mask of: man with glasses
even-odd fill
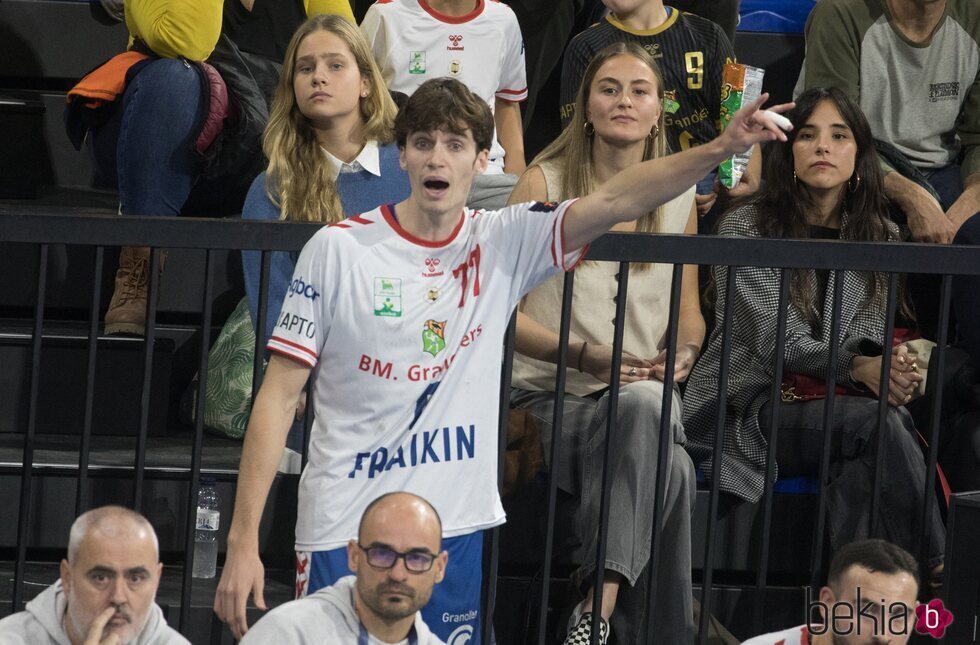
[[[281,642],[299,644],[326,643],[372,645],[379,642],[413,645],[436,645],[444,643],[429,631],[419,611],[429,600],[434,586],[443,579],[449,554],[441,549],[441,521],[435,509],[424,499],[410,493],[399,492],[385,494],[369,504],[361,518],[357,540],[351,540],[347,546],[348,565],[355,575],[342,578],[334,584],[304,598],[280,606],[261,619],[246,634],[242,644]]]

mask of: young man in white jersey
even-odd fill
[[[434,78],[451,77],[462,82],[489,105],[494,116],[495,135],[492,139],[487,170],[475,180],[467,205],[476,208],[499,208],[504,206],[517,178],[525,169],[523,133],[520,103],[528,98],[523,39],[514,10],[505,4],[491,0],[380,0],[370,6],[360,26],[368,41],[388,88],[410,96],[423,82]]]
[[[422,614],[428,626],[447,643],[471,635],[470,644],[479,644],[482,531],[505,521],[496,485],[498,400],[503,338],[512,310],[529,290],[557,271],[572,269],[589,243],[619,221],[634,219],[679,194],[728,155],[785,135],[757,108],[766,97],[739,112],[720,138],[684,153],[635,165],[608,181],[599,191],[576,201],[514,205],[498,211],[470,211],[463,208],[473,177],[486,168],[494,124],[487,104],[454,79],[438,79],[422,84],[396,119],[396,138],[412,189],[410,198],[323,228],[303,247],[293,279],[304,286],[287,297],[269,348],[273,352],[246,433],[226,562],[214,607],[239,638],[246,630],[245,607],[250,593],[262,609],[264,573],[258,550],[258,524],[297,401],[312,368],[316,370],[313,397],[316,413],[307,467],[300,482],[296,538],[298,591],[307,593],[347,575],[345,543],[356,534],[358,517],[372,498],[401,489],[427,498],[440,512],[451,567]]]

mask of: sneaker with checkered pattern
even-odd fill
[[[592,612],[586,612],[581,615],[577,623],[569,631],[564,641],[564,645],[590,645],[592,633]],[[607,622],[600,617],[598,620],[599,630],[599,636],[598,643],[601,645],[606,645],[609,635],[609,627]]]

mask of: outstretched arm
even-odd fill
[[[739,110],[721,135],[710,142],[679,153],[633,165],[614,176],[596,191],[573,204],[566,215],[563,229],[566,249],[580,248],[606,232],[616,223],[636,219],[680,194],[694,184],[727,157],[747,150],[758,143],[775,140],[786,141],[786,136],[778,126],[758,108],[768,99],[768,94],[763,94],[753,103]],[[778,114],[793,108],[793,103],[773,107],[770,111]]]

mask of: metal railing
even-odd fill
[[[85,407],[77,470],[76,514],[86,510],[89,490],[95,371],[105,246],[152,246],[150,267],[156,267],[161,248],[201,249],[206,252],[196,410],[204,411],[213,310],[214,250],[262,250],[261,286],[258,321],[267,319],[270,251],[298,250],[320,226],[271,222],[0,213],[0,241],[35,244],[38,250],[37,297],[34,308],[27,424],[24,433],[12,610],[21,609],[28,535],[32,525],[32,478],[46,471],[35,466],[36,426],[49,246],[57,243],[96,247],[88,331]],[[673,264],[664,390],[649,572],[648,635],[658,591],[653,584],[663,556],[659,536],[663,510],[674,376],[673,372],[683,265],[767,266],[781,270],[778,312],[786,312],[792,267],[836,272],[831,338],[839,338],[843,271],[876,271],[890,274],[884,338],[892,337],[897,300],[897,276],[914,266],[916,272],[942,275],[941,316],[934,368],[937,381],[943,372],[952,275],[980,275],[980,250],[968,247],[660,235],[621,234],[604,236],[592,245],[587,259],[620,262],[610,389],[617,393],[623,341],[623,324],[630,264],[642,261]],[[558,360],[544,549],[542,561],[540,613],[533,642],[548,643],[549,593],[553,571],[558,459],[567,357],[563,349]],[[160,284],[157,270],[150,270],[147,329],[143,358],[142,389],[133,478],[133,507],[139,511],[147,472],[146,455],[157,294]],[[189,487],[179,625],[182,631],[188,626],[194,539],[194,520],[202,463],[204,414],[196,415],[189,470],[157,476],[187,480]],[[755,627],[762,628],[765,592],[769,582],[770,529],[773,520],[774,478],[779,405],[772,405],[770,412],[765,490],[761,503],[762,529],[755,580]],[[826,378],[828,387],[824,419],[824,445],[819,476],[818,506],[810,565],[815,584],[823,568],[825,520],[837,346],[832,342]],[[698,642],[705,643],[711,606],[720,490],[721,441],[716,431],[705,544]],[[922,431],[929,439],[927,488],[921,504],[924,518],[936,503],[932,473],[936,472],[943,388],[935,387],[931,401],[930,425]],[[732,298],[735,271],[729,271],[726,289],[728,308],[722,321],[722,353],[718,401],[725,401],[732,341]],[[499,549],[498,529],[490,533],[483,616],[490,616],[495,603]],[[610,492],[609,475],[603,472],[596,562],[605,562]],[[501,392],[501,457],[504,451],[514,323],[508,332]],[[568,346],[574,274],[567,274],[560,322],[560,347]],[[779,402],[785,344],[777,341],[771,399]],[[617,395],[610,396],[605,456],[616,435]],[[256,334],[253,393],[260,385],[263,355],[262,334]],[[593,616],[601,606],[603,567],[595,567]],[[878,459],[872,517],[877,515],[882,470]],[[776,338],[786,337],[786,315],[779,316]],[[724,427],[726,405],[718,404],[717,428]],[[890,366],[890,353],[884,352],[881,369],[886,379]],[[888,404],[880,400],[878,423],[883,424]],[[491,621],[484,620],[484,642],[490,642]],[[308,441],[311,420],[308,414],[306,428]],[[212,630],[212,642],[219,638],[218,630]]]

